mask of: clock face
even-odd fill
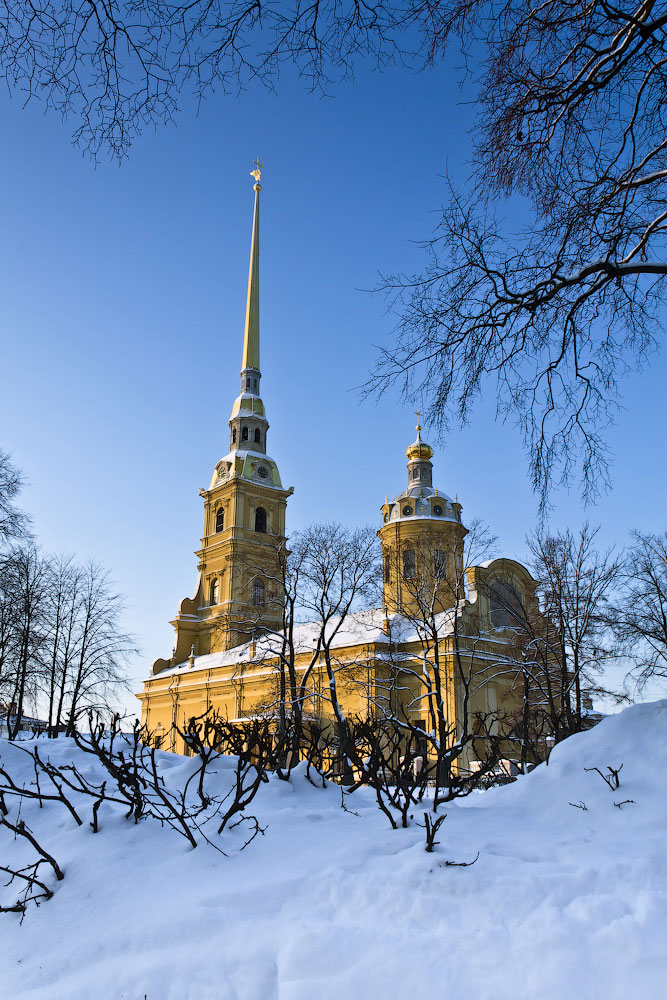
[[[433,509],[433,513],[437,516],[442,516],[443,512],[442,506],[438,505],[434,505]]]
[[[408,505],[406,505],[405,507],[404,505],[402,512],[404,516],[408,516],[412,514],[413,512],[412,507]]]
[[[268,468],[262,465],[257,469],[257,473],[260,478],[265,479],[268,477]]]

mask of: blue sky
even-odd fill
[[[95,166],[69,143],[72,125],[4,96],[0,104],[4,142],[0,164],[4,239],[0,248],[3,286],[0,308],[3,336],[0,442],[29,478],[24,499],[44,548],[95,557],[108,568],[127,599],[127,627],[137,635],[144,654],[131,665],[135,691],[154,657],[169,655],[176,603],[194,589],[202,510],[199,492],[227,447],[227,419],[238,388],[252,209],[251,163],[258,153],[263,163],[261,267],[262,390],[270,421],[269,452],[278,461],[284,483],[296,487],[287,509],[290,530],[329,518],[352,524],[379,523],[379,505],[405,486],[405,447],[414,437],[415,415],[393,395],[361,404],[356,389],[374,363],[375,345],[388,342],[393,323],[382,297],[368,295],[381,273],[417,270],[423,260],[417,242],[430,234],[446,194],[442,178],[445,162],[460,180],[466,177],[472,107],[462,102],[453,70],[442,68],[418,74],[399,70],[362,75],[324,100],[287,79],[274,96],[258,88],[230,98],[214,97],[195,115],[187,100],[175,126],[145,133],[122,166],[104,161]],[[601,525],[604,544],[623,544],[631,527],[664,531],[666,384],[664,354],[623,384],[624,408],[608,438],[614,452],[613,489],[596,508],[582,512],[577,487],[557,494],[552,525],[578,527],[586,516]],[[482,399],[469,426],[436,445],[434,484],[463,502],[465,517],[481,516],[499,536],[502,554],[525,557],[524,535],[535,525],[536,510],[518,431],[494,420],[495,400]]]

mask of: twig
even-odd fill
[[[350,809],[345,803],[345,798],[347,793],[346,792],[344,786],[341,785],[341,806],[344,811],[357,817],[361,816],[357,811]]]
[[[617,769],[607,765],[608,774],[603,774],[598,767],[588,768],[583,769],[588,772],[593,771],[597,772],[611,790],[617,790],[620,784],[619,774],[624,764],[621,764]]]
[[[466,867],[471,866],[478,860],[480,852],[478,850],[476,857],[472,861],[468,862],[461,862],[445,861],[444,863],[440,863],[440,866],[453,867]]]
[[[439,828],[446,818],[448,814],[443,814],[434,819],[431,818],[428,812],[424,813],[426,836],[426,843],[425,850],[431,853],[440,842],[435,840],[435,837]]]
[[[39,844],[22,819],[15,825],[10,822],[6,817],[1,817],[0,824],[13,831],[17,836],[21,836],[28,840],[44,861],[46,861],[52,868],[59,882],[64,878],[64,874],[53,857]]]

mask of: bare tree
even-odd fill
[[[522,772],[526,773],[529,767],[548,757],[551,746],[570,735],[573,730],[573,715],[571,703],[571,676],[563,665],[561,635],[552,618],[542,610],[533,594],[522,596],[512,587],[492,585],[488,596],[492,599],[492,624],[502,626],[506,634],[502,649],[496,653],[497,666],[506,678],[510,678],[513,692],[518,695],[519,708],[510,715],[512,743],[518,744]]]
[[[667,9],[661,0],[634,0],[626,5],[599,0],[584,4],[561,0],[535,6],[523,0],[435,0],[431,2],[260,5],[255,2],[123,0],[108,4],[78,0],[16,0],[0,13],[0,75],[12,89],[76,119],[75,139],[95,155],[104,148],[121,157],[143,126],[172,119],[183,89],[201,98],[215,89],[225,92],[258,81],[274,87],[281,67],[291,63],[314,89],[351,75],[359,59],[380,68],[391,61],[422,68],[444,59],[448,46],[457,45],[477,80],[477,114],[472,162],[476,165],[464,195],[452,187],[435,236],[424,244],[430,257],[423,273],[387,279],[384,286],[398,294],[398,341],[385,350],[371,386],[379,391],[394,381],[427,402],[430,422],[444,429],[453,413],[465,419],[480,391],[494,382],[500,413],[517,420],[526,440],[534,486],[546,506],[551,479],[569,480],[580,464],[584,495],[591,500],[608,479],[605,428],[614,417],[619,377],[642,362],[654,345],[664,275],[667,214],[664,208]],[[517,203],[526,207],[520,228],[502,221],[503,210],[515,220]]]
[[[481,715],[476,721],[475,744],[484,746],[478,769],[455,769],[451,766],[466,745],[473,741],[472,733],[447,746],[436,747],[420,727],[394,717],[384,718],[351,719],[347,733],[346,752],[354,768],[354,779],[350,793],[365,784],[374,790],[378,806],[388,819],[393,829],[409,827],[415,808],[429,791],[430,806],[435,813],[443,803],[471,794],[476,789],[486,786],[500,760],[501,738],[490,729],[493,721]],[[440,775],[443,763],[449,761],[447,780],[442,782]]]
[[[79,593],[82,581],[82,569],[73,562],[73,557],[60,555],[52,559],[49,564],[46,603],[46,622],[47,628],[43,653],[44,667],[44,686],[48,709],[48,731],[51,736],[58,735],[65,710],[65,699],[69,680],[76,654],[78,634],[78,615]]]
[[[581,727],[583,711],[583,694],[607,694],[598,677],[606,663],[619,655],[608,626],[607,602],[619,581],[622,563],[612,549],[601,552],[594,546],[598,530],[586,523],[576,536],[569,530],[551,535],[537,530],[528,540],[533,557],[533,574],[539,583],[539,592],[544,614],[555,627],[559,647],[557,659],[561,668],[561,693],[569,730],[574,731]]]
[[[37,548],[31,544],[11,549],[4,557],[0,569],[1,584],[3,589],[2,604],[13,606],[9,626],[9,634],[3,640],[5,647],[3,654],[4,688],[8,699],[7,716],[8,738],[15,739],[20,730],[27,702],[35,705],[41,677],[42,662],[41,656],[45,640],[46,624],[45,614],[47,565]]]
[[[338,524],[319,524],[305,530],[296,540],[295,547],[303,547],[305,552],[302,568],[302,586],[299,602],[301,613],[314,622],[316,629],[316,646],[323,660],[327,675],[329,700],[337,725],[344,728],[345,718],[338,696],[336,678],[338,667],[334,650],[336,640],[344,626],[350,612],[362,606],[375,594],[379,577],[377,532],[372,528],[350,529]],[[305,673],[301,681],[299,696],[305,699],[308,677]]]
[[[127,659],[137,649],[133,638],[122,631],[123,601],[112,587],[107,573],[92,561],[82,567],[66,556],[48,559],[34,545],[28,544],[8,551],[0,560],[0,694],[7,703],[8,735],[14,739],[21,728],[26,705],[47,707],[49,731],[54,736],[65,727],[71,736],[79,716],[92,709],[106,709],[116,693],[127,686],[125,667]]]
[[[29,534],[30,521],[29,517],[15,506],[15,500],[23,488],[24,482],[22,474],[12,463],[8,454],[0,449],[0,544],[12,539],[24,537]]]
[[[16,651],[20,617],[19,606],[15,592],[16,580],[11,559],[4,557],[0,561],[0,701],[7,701],[11,696],[11,674]]]
[[[290,545],[280,544],[276,551],[278,570],[272,575],[266,573],[266,567],[257,567],[265,583],[266,605],[255,608],[255,614],[235,626],[252,638],[262,637],[260,658],[269,657],[277,660],[276,671],[277,687],[268,705],[263,706],[265,713],[278,716],[277,743],[284,748],[284,760],[278,762],[279,775],[289,775],[292,765],[298,763],[303,733],[304,701],[299,674],[306,674],[306,684],[319,655],[319,648],[315,645],[305,666],[297,667],[297,656],[304,651],[299,648],[297,628],[298,624],[303,570],[309,547],[296,535]],[[280,620],[275,622],[277,611]]]
[[[615,414],[619,378],[642,363],[654,347],[667,264],[665,241],[667,233],[664,186],[666,181],[667,7],[657,0],[635,0],[627,5],[598,0],[583,5],[565,0],[544,4],[483,0],[437,3],[428,57],[438,59],[449,39],[460,39],[470,66],[481,66],[473,154],[474,171],[465,195],[452,185],[435,235],[424,244],[429,259],[422,274],[386,278],[383,285],[395,298],[399,321],[396,341],[385,349],[369,388],[379,391],[396,382],[408,396],[427,401],[429,422],[444,429],[453,415],[465,420],[480,392],[488,387],[496,393],[499,414],[519,423],[529,452],[532,480],[544,510],[551,480],[569,481],[575,468],[581,469],[584,497],[590,501],[607,482],[608,454],[603,433]]]
[[[277,719],[276,745],[283,748],[284,760],[279,766],[280,775],[287,774],[311,741],[313,727],[320,729],[320,737],[326,742],[325,732],[317,721],[330,712],[334,718],[335,739],[341,748],[345,737],[345,715],[338,692],[338,673],[352,669],[348,662],[339,662],[336,650],[351,613],[364,606],[376,596],[379,574],[376,532],[373,528],[351,529],[335,523],[315,524],[294,534],[277,552],[279,572],[272,576],[258,567],[266,584],[267,603],[234,623],[234,627],[255,641],[253,670],[263,658],[275,663],[275,686],[266,702],[252,706],[252,712]],[[239,663],[233,680],[242,701],[246,667]],[[326,694],[322,696],[313,681],[323,667],[327,675]],[[304,628],[307,624],[308,642],[304,645]]]
[[[76,647],[70,675],[63,670],[61,690],[67,691],[67,733],[72,736],[78,718],[92,709],[109,709],[109,698],[128,685],[125,666],[129,656],[138,651],[134,638],[121,630],[121,619],[124,608],[123,598],[113,590],[108,573],[97,564],[90,560],[82,570],[76,606]]]
[[[419,749],[420,766],[436,787],[434,799],[436,804],[472,789],[473,783],[460,780],[459,767],[464,751],[473,749],[482,763],[478,778],[487,772],[484,763],[492,722],[483,712],[473,716],[471,701],[487,682],[484,660],[477,654],[483,648],[485,637],[476,618],[466,613],[466,567],[485,558],[497,540],[480,520],[471,523],[460,552],[446,552],[438,548],[436,539],[427,539],[420,545],[410,540],[411,559],[404,561],[402,550],[395,550],[390,575],[401,581],[404,597],[398,614],[387,622],[389,638],[388,670],[376,679],[370,700],[381,727],[389,724],[403,732],[406,744]],[[418,645],[418,667],[405,652],[406,635],[415,637]],[[497,741],[493,742],[492,755],[497,763]]]
[[[663,679],[667,677],[667,533],[657,534],[634,531],[633,544],[627,553],[624,565],[624,584],[618,600],[610,610],[610,620],[616,635],[636,665],[631,673],[641,689],[652,679]]]
[[[309,704],[311,714],[322,715],[323,706],[312,704],[313,695],[309,688],[314,670],[324,666],[327,678],[327,699],[334,718],[334,741],[339,750],[334,756],[334,768],[341,775],[345,769],[343,749],[347,734],[346,716],[339,696],[337,676],[341,670],[350,671],[351,664],[338,662],[336,647],[350,614],[376,597],[379,574],[378,547],[375,530],[371,528],[350,529],[335,523],[313,525],[294,535],[289,541],[288,578],[284,601],[286,627],[280,637],[280,669],[287,667],[290,695],[290,710],[296,717],[300,730],[305,707]],[[294,623],[306,620],[313,630],[312,647],[307,654],[307,661],[297,673],[295,666],[295,655],[298,651],[295,644]],[[281,680],[281,694],[286,685]]]
[[[216,89],[226,93],[255,80],[273,88],[282,64],[293,63],[313,87],[323,87],[331,79],[350,75],[354,60],[365,53],[380,66],[399,53],[401,34],[412,23],[430,20],[419,8],[402,10],[384,1],[367,8],[354,3],[304,7],[298,3],[263,6],[254,1],[197,0],[185,3],[169,3],[164,0],[117,0],[113,3],[45,0],[21,0],[4,6],[0,19],[0,77],[28,100],[42,99],[48,107],[76,120],[74,139],[94,154],[105,148],[121,158],[144,126],[172,120],[183,88],[199,99]]]

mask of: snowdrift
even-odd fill
[[[667,996],[667,795],[667,701],[633,707],[556,747],[549,763],[513,783],[447,806],[435,853],[426,853],[420,812],[407,830],[392,831],[369,792],[358,790],[342,807],[339,787],[313,788],[300,768],[288,784],[272,778],[250,807],[266,831],[241,852],[242,834],[220,838],[227,857],[203,843],[194,851],[178,835],[148,820],[133,826],[118,809],[100,809],[100,831],[95,835],[86,822],[80,829],[60,804],[24,804],[22,817],[65,871],[64,881],[49,880],[55,896],[24,915],[0,914],[0,997],[22,1000],[322,1000],[473,996],[478,1000],[561,1000]],[[92,775],[98,765],[66,739],[38,744],[53,761],[72,761]],[[16,747],[0,742],[1,762],[19,783],[33,780],[31,760]],[[194,762],[162,753],[161,770],[169,783],[184,782]],[[592,768],[619,768],[620,787],[613,791]],[[4,864],[15,846],[6,830],[0,831],[0,858]],[[215,779],[222,789],[231,778],[230,761],[221,761]],[[11,887],[0,890],[4,904],[17,894]],[[480,855],[471,867],[451,867],[446,862],[469,862]]]

